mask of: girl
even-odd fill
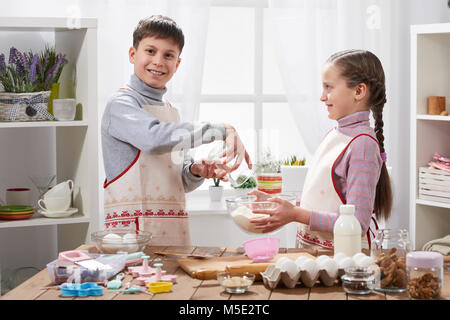
[[[269,199],[269,195],[257,191],[249,194],[257,195],[258,199],[266,199],[278,203],[277,208],[269,210],[255,210],[254,213],[265,213],[269,215],[267,218],[253,219],[252,224],[266,232],[271,232],[290,222],[299,222],[296,241],[298,247],[328,249],[333,250],[333,230],[341,204],[353,204],[356,210],[355,215],[362,226],[362,248],[370,248],[369,226],[374,212],[376,217],[388,220],[392,205],[392,195],[390,181],[385,164],[386,156],[384,144],[382,112],[386,101],[385,90],[385,75],[380,61],[373,53],[362,50],[349,50],[333,54],[326,62],[322,73],[323,91],[320,99],[327,106],[329,118],[337,120],[337,126],[326,135],[317,150],[307,174],[299,207],[279,198]],[[371,128],[368,121],[371,110],[375,121],[375,129]]]

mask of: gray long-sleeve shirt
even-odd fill
[[[202,184],[205,178],[194,176],[189,169],[193,161],[186,149],[192,148],[205,143],[210,143],[216,139],[225,140],[225,129],[223,123],[215,123],[203,122],[199,123],[187,122],[162,122],[143,109],[141,105],[159,105],[169,107],[163,100],[163,96],[168,89],[157,89],[150,87],[133,74],[126,86],[127,90],[119,90],[112,95],[108,101],[102,118],[101,127],[102,146],[104,166],[107,181],[111,181],[127,168],[136,157],[138,150],[151,154],[161,154],[171,152],[174,148],[182,145],[185,152],[182,173],[182,179],[185,192],[190,192]],[[183,134],[175,134],[178,132]]]

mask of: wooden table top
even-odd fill
[[[298,284],[295,288],[289,289],[281,285],[272,290],[265,287],[262,281],[256,281],[245,294],[231,294],[224,291],[217,280],[201,280],[192,278],[183,270],[179,266],[175,258],[157,255],[153,252],[165,251],[194,254],[207,254],[217,256],[225,256],[241,254],[234,248],[210,247],[158,247],[150,246],[143,251],[150,256],[149,263],[156,258],[161,258],[164,268],[168,273],[177,275],[177,281],[173,286],[172,291],[168,293],[160,293],[152,296],[144,293],[130,294],[125,294],[118,292],[111,292],[105,289],[102,296],[74,297],[68,297],[60,295],[60,290],[54,289],[40,289],[43,287],[52,286],[47,269],[41,271],[1,297],[0,300],[75,300],[79,299],[88,300],[408,300],[407,293],[385,293],[374,291],[370,294],[361,296],[346,294],[339,284],[329,287],[318,284],[311,288]],[[450,300],[450,273],[445,269],[444,274],[444,286],[440,299]],[[76,249],[85,250],[94,253],[98,252],[93,245],[84,245]],[[137,281],[130,274],[126,274],[123,282],[131,281],[132,285]],[[280,249],[280,253],[298,252],[303,249]],[[316,251],[314,255],[323,254]]]

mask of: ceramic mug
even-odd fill
[[[38,206],[43,210],[49,212],[61,211],[65,211],[69,209],[71,203],[71,199],[70,195],[65,197],[51,197],[43,198],[38,200]]]
[[[76,111],[76,103],[75,99],[54,99],[53,102],[53,113],[55,117],[56,120],[61,121],[70,121],[74,120]]]
[[[52,197],[70,197],[73,189],[73,181],[71,180],[67,180],[56,185],[46,192],[43,197],[44,199]]]
[[[6,191],[5,199],[6,203],[6,205],[31,205],[31,190],[28,188],[8,188]]]

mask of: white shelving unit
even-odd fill
[[[410,229],[411,239],[415,250],[421,250],[424,244],[430,241],[450,234],[450,204],[441,202],[424,200],[419,198],[419,167],[426,167],[435,152],[450,156],[450,116],[436,116],[427,114],[427,96],[446,96],[447,104],[450,97],[450,23],[443,24],[415,25],[411,26],[411,100],[410,165]]]
[[[0,32],[23,32],[30,33],[49,32],[54,33],[54,40],[56,51],[66,54],[69,62],[64,68],[59,80],[60,84],[59,98],[75,98],[77,105],[75,121],[0,122],[0,133],[27,128],[33,130],[55,130],[55,137],[56,159],[52,159],[56,164],[56,183],[69,179],[74,180],[73,206],[78,208],[78,213],[66,218],[58,218],[50,219],[35,213],[33,217],[26,220],[8,221],[0,220],[0,228],[27,227],[33,227],[49,225],[57,225],[59,251],[72,249],[83,243],[90,241],[89,237],[91,230],[97,230],[99,222],[99,193],[98,160],[99,150],[97,96],[97,18],[82,18],[75,23],[71,18],[57,17],[48,18],[44,17],[0,17]]]

